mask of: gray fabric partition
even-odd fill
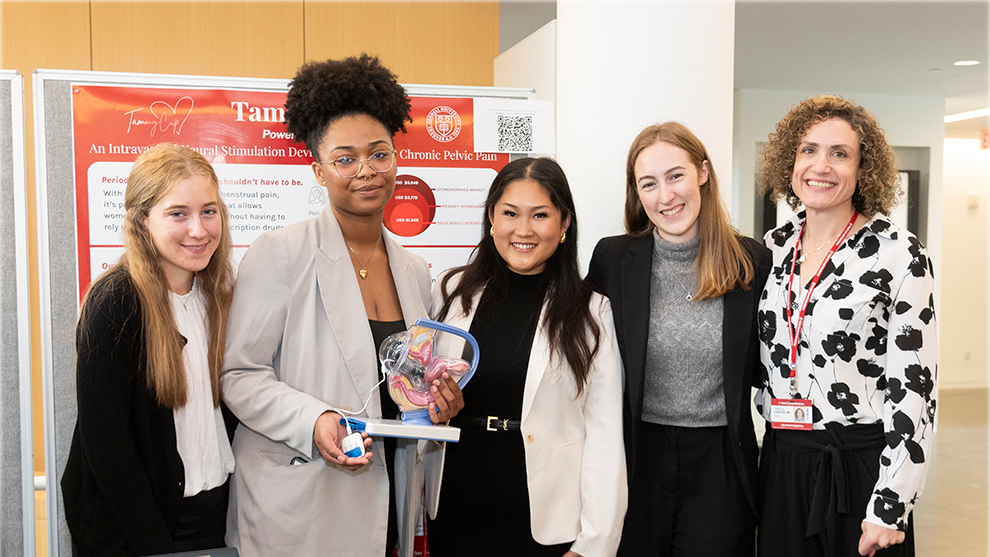
[[[23,88],[23,79],[18,72],[2,71],[0,75],[0,190],[0,252],[0,392],[0,556],[34,555],[34,507],[31,420],[31,388],[29,307],[27,277],[27,264]]]
[[[76,416],[74,331],[78,308],[76,269],[74,185],[72,170],[72,153],[71,85],[70,81],[46,81],[40,90],[37,72],[35,78],[35,110],[43,106],[44,135],[36,129],[36,166],[38,181],[40,295],[43,314],[42,319],[43,364],[45,375],[45,426],[48,535],[49,555],[71,556],[71,543],[65,523],[58,482],[66,462]]]

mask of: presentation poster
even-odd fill
[[[229,210],[235,265],[257,235],[316,215],[327,203],[326,191],[316,181],[311,168],[312,156],[303,143],[295,143],[283,124],[286,92],[240,90],[87,85],[77,84],[72,90],[74,160],[80,295],[84,295],[91,281],[113,266],[123,251],[124,192],[131,165],[139,153],[158,143],[167,141],[187,146],[203,154],[214,165],[223,198]],[[399,167],[395,192],[385,211],[385,226],[401,244],[426,258],[434,277],[447,268],[465,263],[480,238],[484,198],[494,176],[509,160],[509,154],[474,152],[473,98],[467,97],[413,97],[412,124],[407,123],[408,133],[395,136]]]

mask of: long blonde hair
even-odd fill
[[[194,176],[206,177],[218,202],[218,210],[221,217],[221,232],[217,248],[206,268],[196,273],[195,277],[205,297],[208,331],[208,361],[214,407],[219,405],[221,380],[223,369],[226,319],[232,297],[233,273],[229,258],[231,246],[227,209],[221,198],[216,174],[207,160],[192,149],[163,142],[140,154],[132,167],[126,186],[124,204],[126,212],[123,230],[125,251],[117,266],[128,275],[137,292],[141,308],[145,361],[148,389],[155,393],[160,404],[173,409],[183,407],[187,400],[187,384],[182,353],[183,343],[174,321],[168,283],[160,262],[161,256],[145,223],[151,209],[181,181]],[[97,282],[108,279],[109,272],[100,277]],[[88,293],[82,308],[85,312],[89,297]]]
[[[638,195],[635,172],[635,164],[639,156],[646,148],[661,142],[669,143],[685,151],[699,172],[708,161],[708,180],[700,186],[701,206],[698,218],[700,242],[698,261],[699,288],[693,299],[700,300],[719,297],[730,291],[737,285],[748,291],[755,274],[753,263],[731,222],[728,213],[721,202],[716,174],[709,155],[703,143],[685,126],[676,121],[652,125],[641,131],[632,144],[627,157],[626,179],[625,226],[628,234],[638,236],[651,234],[655,226],[647,215]]]

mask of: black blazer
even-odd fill
[[[61,485],[67,526],[78,554],[107,556],[160,554],[197,549],[172,541],[184,489],[184,467],[176,447],[176,433],[172,409],[159,405],[154,394],[147,391],[141,311],[137,294],[127,272],[119,268],[94,284],[76,332],[77,357],[76,368],[78,416]],[[232,435],[237,419],[222,405],[228,436]]]
[[[650,234],[643,236],[624,235],[602,238],[594,250],[587,279],[597,291],[609,297],[624,368],[624,393],[623,418],[628,482],[632,481],[643,407],[645,366],[649,324],[651,276],[654,237]],[[757,517],[758,450],[751,414],[752,386],[758,386],[759,340],[756,315],[759,301],[772,265],[771,251],[749,237],[740,237],[755,266],[755,282],[748,291],[738,287],[723,296],[723,387],[732,454],[753,512]]]

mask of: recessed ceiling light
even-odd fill
[[[947,123],[981,117],[990,115],[990,108],[983,109],[949,115],[944,117],[944,122]]]
[[[954,62],[953,65],[958,66],[971,66],[978,65],[980,62],[976,60],[960,60]]]
[[[928,71],[931,73],[939,73],[943,71],[941,68],[933,68]]]

